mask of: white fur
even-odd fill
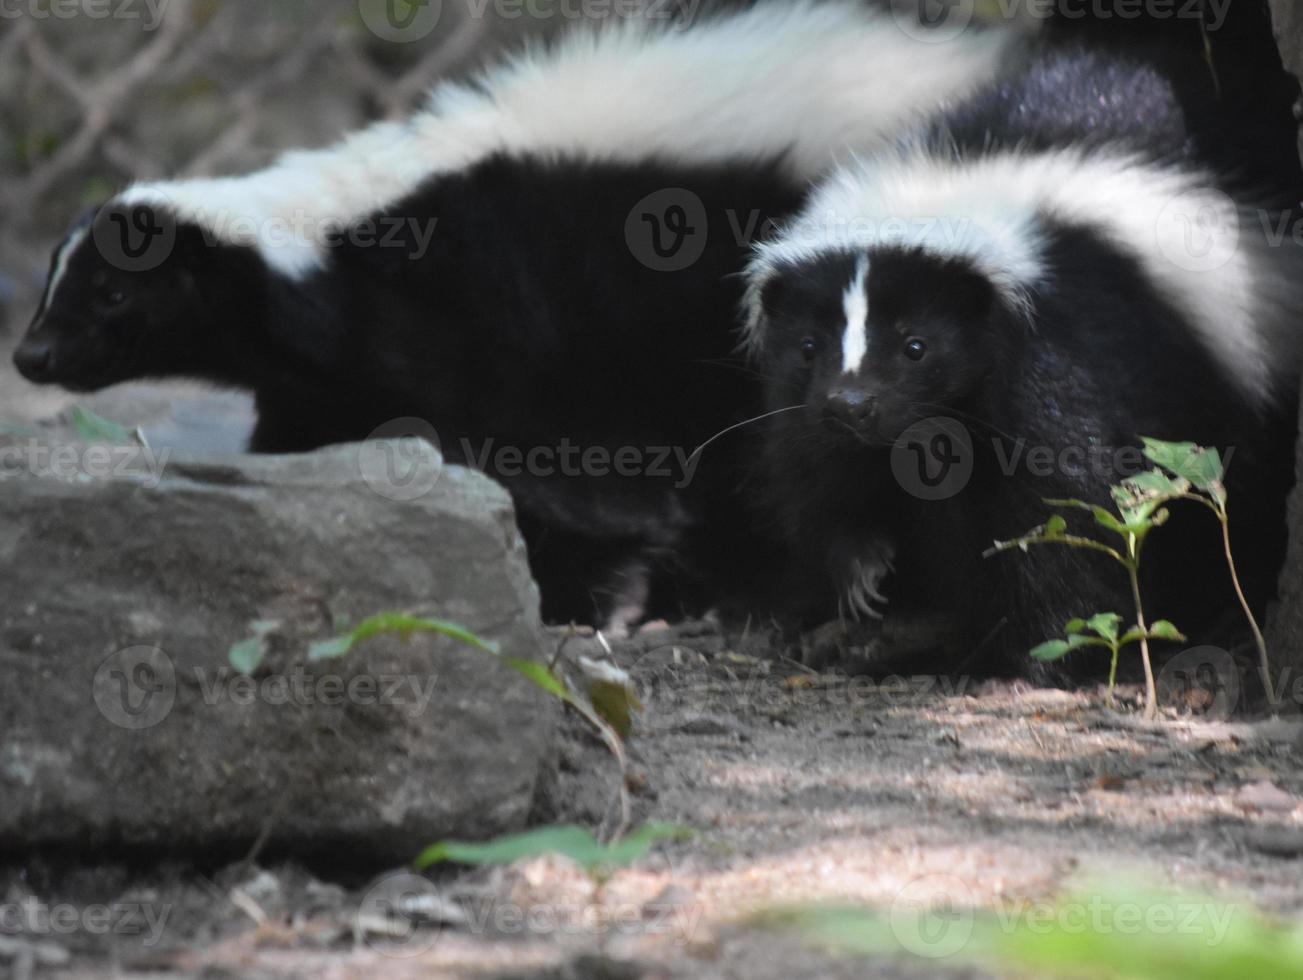
[[[323,234],[352,223],[411,193],[431,176],[461,170],[495,153],[581,157],[625,161],[657,157],[689,164],[782,154],[792,175],[810,180],[830,168],[839,152],[876,150],[909,122],[993,78],[1017,29],[979,31],[945,43],[931,43],[907,35],[891,17],[867,10],[853,0],[778,0],[680,32],[629,20],[605,29],[575,29],[550,49],[536,48],[487,72],[476,85],[445,83],[435,89],[425,110],[406,123],[378,123],[325,150],[289,153],[265,171],[248,176],[134,186],[120,197],[124,204],[164,202],[223,241],[258,246],[273,268],[300,279],[324,263]]]
[[[849,374],[857,374],[867,353],[868,323],[868,257],[863,255],[857,263],[856,269],[843,297],[843,307],[845,315],[845,326],[843,336],[843,372]]]
[[[1016,305],[1029,309],[1032,295],[1054,275],[1045,265],[1043,236],[1047,221],[1092,227],[1129,251],[1155,286],[1181,311],[1208,349],[1253,398],[1265,397],[1271,372],[1258,317],[1255,250],[1247,246],[1255,234],[1231,200],[1213,187],[1208,175],[1175,167],[1160,166],[1131,155],[1065,150],[1037,154],[1004,152],[967,160],[912,150],[840,171],[818,189],[802,213],[777,239],[758,247],[749,271],[746,343],[755,350],[761,342],[763,285],[782,267],[830,253],[892,245],[914,245],[943,256],[967,259]],[[1187,239],[1196,224],[1195,234],[1209,238],[1208,249]]]

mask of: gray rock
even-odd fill
[[[294,457],[169,458],[143,451],[69,445],[50,456],[33,440],[8,435],[0,438],[0,714],[0,849],[71,844],[201,849],[208,853],[247,848],[265,832],[272,847],[317,854],[332,847],[356,860],[404,861],[443,836],[484,838],[521,827],[530,811],[536,781],[550,761],[556,706],[492,657],[441,637],[379,638],[340,660],[308,664],[307,643],[334,635],[331,619],[400,610],[451,619],[500,644],[505,655],[537,659],[543,655],[537,597],[506,491],[479,474],[448,466],[424,442],[371,443]],[[272,621],[265,661],[250,680],[227,666],[230,645],[250,636],[252,621]]]

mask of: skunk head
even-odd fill
[[[795,404],[811,429],[821,428],[832,437],[887,448],[914,423],[959,407],[972,397],[997,363],[1012,316],[989,281],[964,261],[937,257],[920,249],[885,247],[822,254],[772,268],[756,299],[762,306],[764,326],[762,357],[776,409]]]
[[[59,384],[75,391],[91,391],[134,378],[178,372],[177,358],[201,344],[207,318],[193,271],[197,250],[205,247],[199,229],[176,222],[160,210],[144,205],[127,206],[112,202],[83,216],[54,251],[45,293],[28,331],[13,357],[22,376],[35,383]]]

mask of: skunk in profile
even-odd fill
[[[737,362],[730,330],[749,233],[796,209],[805,185],[844,147],[873,148],[945,98],[993,77],[1014,34],[984,31],[941,45],[911,37],[885,16],[842,1],[765,4],[679,32],[629,22],[609,30],[571,32],[552,50],[536,50],[467,84],[440,84],[425,110],[405,122],[380,122],[323,151],[293,153],[251,176],[139,185],[115,197],[58,245],[41,308],[14,359],[28,379],[87,391],[134,378],[183,375],[253,389],[258,417],[252,450],[287,453],[366,437],[391,419],[418,418],[432,424],[449,459],[469,463],[487,446],[521,451],[569,444],[613,454],[622,447],[690,449],[758,408],[759,394]],[[732,476],[716,455],[684,492],[683,473],[585,476],[507,474],[491,452],[485,467],[512,491],[549,619],[591,621],[610,612],[598,592],[652,554],[674,553],[689,530],[737,519]],[[671,266],[633,246],[630,226],[652,228],[652,250],[687,243],[701,254]],[[714,542],[702,552],[745,554],[744,545]],[[134,261],[158,241],[165,243],[156,263]]]
[[[770,389],[761,496],[803,560],[793,591],[812,620],[837,612],[880,615],[884,598],[959,610],[973,667],[1055,677],[1028,664],[1025,653],[1076,617],[1134,608],[1124,575],[1106,559],[1062,546],[982,560],[985,550],[1045,522],[1048,498],[1077,498],[1108,505],[1109,486],[1147,467],[1138,450],[1140,435],[1218,447],[1230,460],[1228,482],[1238,556],[1259,602],[1269,595],[1283,549],[1283,503],[1291,468],[1291,409],[1300,349],[1300,256],[1289,244],[1270,248],[1263,217],[1240,205],[1201,159],[1171,81],[1141,62],[1070,50],[1042,54],[1023,74],[996,83],[898,151],[868,158],[829,177],[776,237],[758,247],[749,269],[745,339]],[[1234,602],[1215,528],[1182,511],[1148,545],[1155,597],[1148,612],[1195,632]]]

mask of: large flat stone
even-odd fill
[[[528,814],[539,774],[549,762],[555,705],[495,659],[438,636],[377,640],[341,660],[309,665],[306,644],[334,634],[330,620],[399,609],[452,619],[500,644],[504,654],[532,659],[542,655],[537,598],[507,492],[479,474],[448,466],[424,443],[371,443],[301,456],[150,460],[139,450],[129,463],[84,446],[64,446],[62,458],[45,457],[37,442],[11,434],[0,443],[0,848],[64,845],[219,850],[248,848],[266,830],[270,846],[305,853],[340,847],[351,859],[401,861],[442,836],[485,837],[521,827]],[[250,682],[228,668],[226,652],[260,620],[279,621],[263,665]]]

